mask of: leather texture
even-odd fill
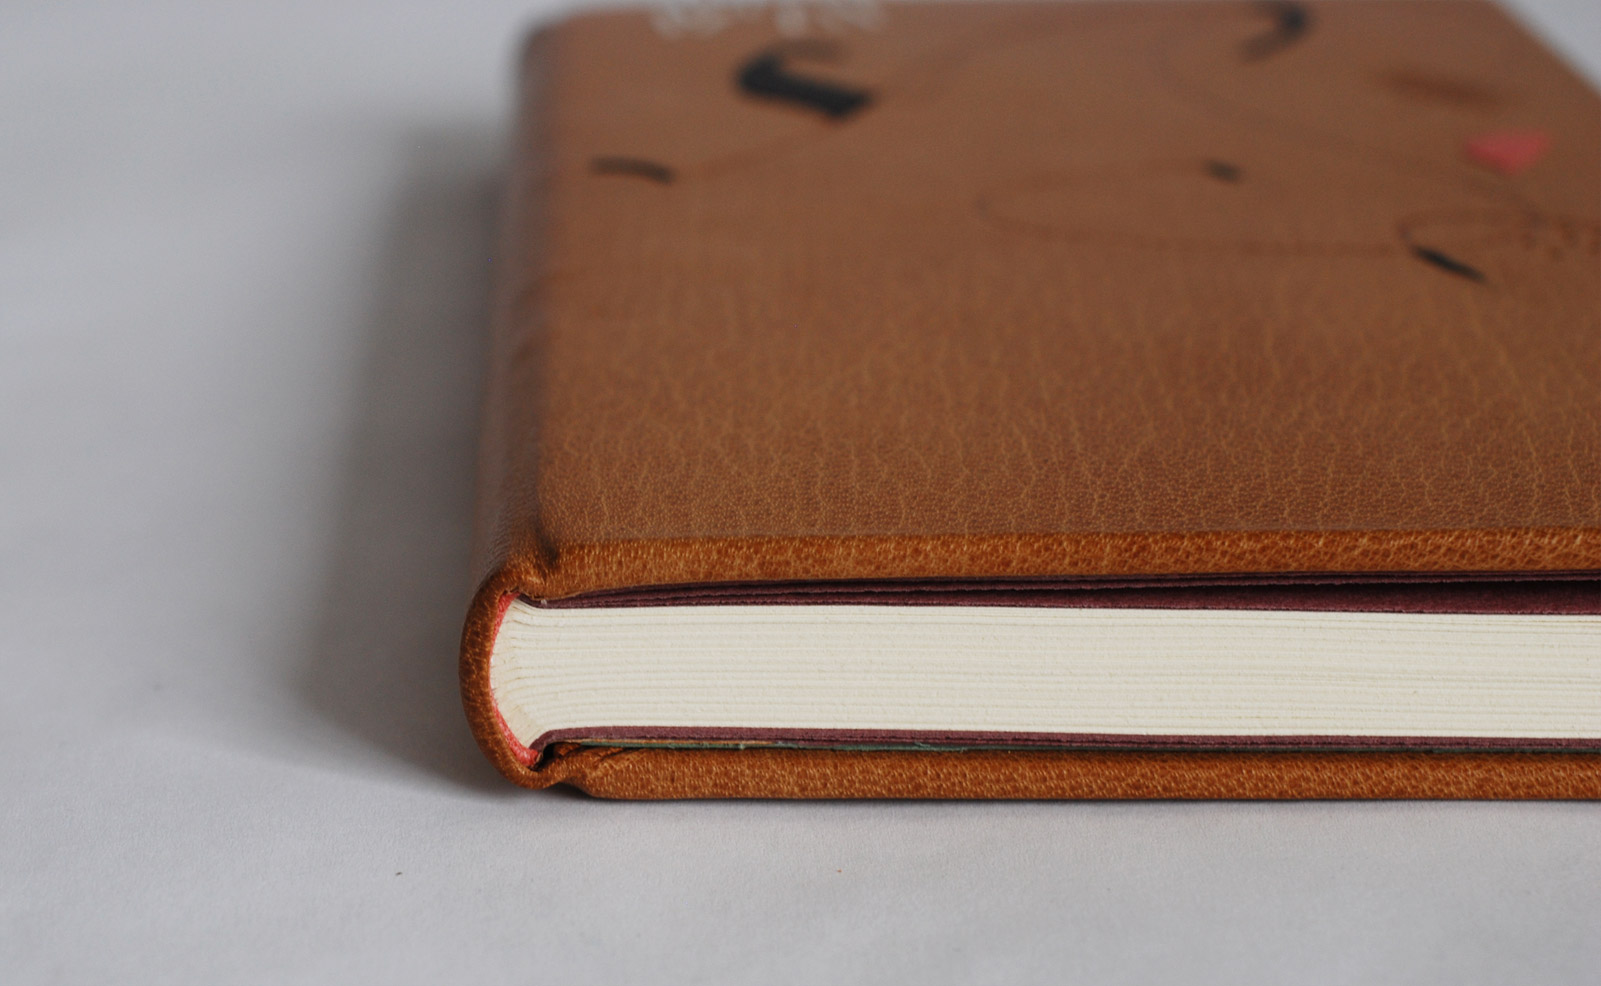
[[[501,733],[488,692],[487,661],[501,600],[709,583],[1182,577],[1330,573],[1376,580],[1423,575],[1593,573],[1601,567],[1601,106],[1585,84],[1493,6],[1477,2],[1205,3],[887,5],[875,24],[819,22],[797,39],[759,10],[702,31],[636,11],[583,15],[538,33],[528,45],[498,271],[476,534],[480,586],[463,636],[463,691],[479,742],[509,777],[541,784]],[[971,796],[1119,796],[1118,770],[1158,771],[1160,796],[1436,796],[1591,791],[1593,759],[1510,761],[1388,759],[1240,760],[1256,776],[1282,769],[1294,782],[1227,782],[1228,769],[1166,774],[1145,760],[1033,754],[1013,786],[900,753],[892,782],[835,753],[628,751],[570,781],[616,796],[772,795]],[[1482,134],[1544,133],[1541,157],[1511,175],[1486,167],[1467,150]],[[679,784],[643,778],[690,763],[715,765]],[[969,777],[943,795],[904,777]],[[795,781],[801,767],[839,780]]]
[[[1108,799],[1601,799],[1601,754],[1560,754],[1240,752],[1162,753],[1115,751],[974,751],[951,753],[784,750],[657,750],[574,746],[560,749],[548,768],[552,782],[565,782],[595,796],[624,799],[733,798]]]

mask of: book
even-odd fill
[[[509,779],[532,788],[563,782],[604,797],[1289,798],[1599,798],[1601,779],[1601,103],[1587,85],[1493,4],[1444,2],[955,3],[619,11],[581,15],[535,33],[521,61],[521,105],[498,256],[475,548],[480,582],[462,636],[463,701],[480,746]]]

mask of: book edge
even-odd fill
[[[631,800],[712,799],[1194,800],[1601,800],[1601,753],[1361,753],[1073,751],[970,751],[966,752],[773,750],[671,750],[565,746],[555,753],[563,781],[597,798]]]
[[[564,783],[599,798],[635,800],[734,798],[809,799],[1282,800],[1325,799],[1601,800],[1601,754],[1589,752],[1375,751],[1225,751],[1053,750],[877,751],[769,748],[741,749],[628,748],[555,741],[538,754],[515,742],[504,727],[490,691],[489,658],[505,610],[521,595],[537,596],[544,587],[540,572],[526,567],[505,567],[487,578],[474,597],[463,631],[460,665],[463,704],[474,736],[487,758],[512,783],[536,790]]]

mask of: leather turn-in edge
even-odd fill
[[[1497,529],[1278,531],[1234,531],[862,536],[806,536],[718,539],[667,539],[560,545],[544,563],[531,599],[555,599],[598,591],[706,583],[875,579],[948,579],[1171,576],[1292,573],[1593,572],[1601,569],[1601,527],[1528,527]]]
[[[597,797],[624,799],[738,798],[1099,799],[1601,799],[1601,754],[1313,753],[1068,751],[1064,752],[970,751],[960,753],[858,752],[775,749],[745,750],[677,750],[559,747],[550,767],[558,779]]]
[[[463,705],[474,736],[485,755],[507,778],[524,787],[543,788],[566,779],[561,770],[551,770],[560,757],[547,757],[542,764],[535,752],[517,741],[499,713],[493,698],[490,682],[490,657],[494,641],[507,608],[530,587],[537,589],[539,581],[535,573],[508,566],[486,580],[475,595],[464,626],[459,667]]]

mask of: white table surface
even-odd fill
[[[521,27],[556,8],[528,3],[10,3],[0,7],[0,913],[0,982],[454,982],[1537,983],[1601,982],[1601,807],[1575,804],[1265,804],[611,803],[511,788],[483,760],[466,731],[455,688],[493,196],[509,105],[509,64]],[[1592,80],[1601,75],[1601,3],[1523,0],[1516,6]]]

